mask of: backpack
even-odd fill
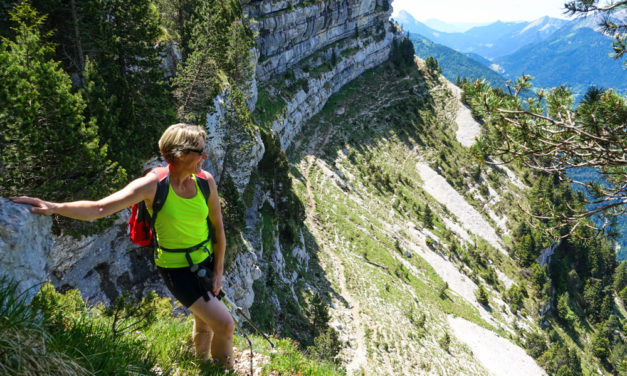
[[[163,207],[169,191],[169,170],[168,166],[161,166],[145,172],[145,176],[148,173],[153,173],[158,177],[157,189],[153,201],[153,213],[152,218],[150,215],[143,200],[136,204],[132,205],[130,218],[127,227],[127,231],[130,238],[133,243],[143,247],[150,245],[155,237],[154,227],[159,210]],[[196,175],[198,186],[207,202],[210,192],[208,180],[209,176],[208,172],[203,170]],[[208,215],[207,221],[211,243],[216,242],[213,226]]]

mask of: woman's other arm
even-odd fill
[[[209,215],[216,237],[216,243],[213,244],[214,267],[213,280],[213,293],[217,296],[220,291],[221,287],[223,271],[225,250],[226,248],[226,240],[223,223],[219,198],[216,184],[212,176],[208,180],[210,188],[210,194],[207,203],[209,207]]]

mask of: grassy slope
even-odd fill
[[[300,177],[295,186],[300,197],[308,206],[309,224],[327,261],[325,269],[334,290],[336,313],[341,316],[346,308],[357,307],[350,312],[358,337],[362,335],[367,351],[367,363],[358,365],[376,374],[402,374],[408,367],[425,372],[447,371],[453,373],[482,374],[486,372],[473,359],[469,350],[454,340],[448,350],[438,342],[447,334],[446,316],[451,313],[488,328],[492,328],[472,305],[453,293],[440,297],[437,289],[445,284],[430,266],[416,254],[406,258],[401,250],[416,246],[416,239],[409,235],[412,227],[422,228],[420,213],[426,202],[439,215],[452,217],[422,190],[415,165],[424,160],[451,172],[450,177],[471,169],[473,162],[460,145],[454,141],[455,125],[445,114],[454,113],[449,94],[441,83],[430,78],[426,79],[413,67],[401,75],[387,63],[380,67],[367,72],[332,97],[323,110],[307,123],[305,140],[288,153]],[[435,234],[440,237],[454,239],[437,220]],[[344,114],[338,115],[338,109],[346,109]]]
[[[322,111],[304,125],[302,139],[287,152],[293,167],[295,188],[307,210],[308,229],[316,241],[315,249],[325,271],[325,280],[331,281],[330,294],[334,308],[332,320],[341,331],[351,334],[343,339],[351,344],[341,352],[349,370],[372,374],[406,374],[408,368],[419,374],[485,374],[485,370],[473,357],[471,351],[452,336],[450,346],[443,341],[449,332],[445,317],[452,314],[498,332],[516,344],[522,341],[521,327],[534,330],[534,319],[516,318],[501,300],[505,287],[500,283],[487,283],[488,277],[497,268],[519,284],[529,289],[528,281],[520,279],[519,269],[510,259],[482,242],[478,247],[463,245],[443,224],[442,217],[455,221],[455,215],[433,200],[422,188],[416,165],[420,161],[426,162],[443,176],[496,228],[492,219],[487,215],[486,205],[496,213],[514,215],[516,201],[521,199],[520,193],[501,171],[481,167],[455,139],[456,125],[452,118],[457,106],[443,82],[413,67],[401,73],[388,63],[363,74],[332,97]],[[414,234],[423,230],[422,214],[426,203],[434,211],[436,219],[433,234],[444,246],[439,251],[470,279],[488,288],[492,316],[500,329],[495,328],[476,307],[449,290],[442,294],[444,282],[425,260],[416,253],[417,247],[426,249],[422,239]],[[542,304],[532,296],[524,302],[523,317],[539,309]],[[489,185],[501,199],[497,200],[481,192],[480,185]],[[584,371],[597,368],[592,359],[583,358]],[[412,256],[406,257],[406,250],[411,250]]]

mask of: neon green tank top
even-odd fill
[[[170,185],[168,194],[164,204],[157,216],[155,226],[157,243],[162,247],[169,249],[175,249],[188,248],[207,240],[209,233],[207,218],[209,210],[195,177],[196,195],[188,199],[178,196]],[[176,268],[189,266],[184,252],[167,252],[158,247],[155,253],[155,264],[160,267],[169,268]],[[194,264],[204,261],[212,251],[211,241],[189,253]],[[152,216],[152,210],[148,211]]]

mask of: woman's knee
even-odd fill
[[[217,322],[216,328],[213,328],[215,332],[220,334],[221,335],[227,335],[232,336],[234,331],[234,321],[230,314],[226,313],[228,314],[222,316]]]

